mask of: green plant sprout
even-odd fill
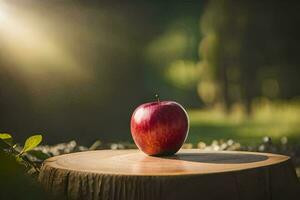
[[[16,161],[24,165],[27,169],[32,170],[32,169],[39,174],[40,170],[36,163],[35,163],[28,158],[28,155],[30,155],[30,151],[32,150],[40,144],[42,140],[42,135],[34,135],[26,139],[25,143],[23,147],[20,146],[15,143],[13,138],[10,134],[6,133],[0,133],[0,149],[5,152],[9,155],[15,157]]]

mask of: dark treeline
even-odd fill
[[[234,102],[242,102],[250,113],[251,109],[251,103],[257,97],[266,97],[270,99],[290,99],[298,96],[300,91],[299,76],[300,71],[298,54],[299,52],[299,38],[300,30],[298,25],[300,21],[299,8],[300,4],[296,3],[279,1],[222,1],[210,1],[201,20],[201,26],[204,36],[201,46],[201,53],[203,57],[202,63],[209,77],[202,79],[213,82],[217,85],[216,98],[212,100],[223,101],[228,111]]]

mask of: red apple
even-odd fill
[[[188,132],[189,128],[189,121],[187,113],[183,107],[180,104],[173,101],[158,101],[156,102],[146,103],[139,106],[134,112],[131,118],[131,133],[135,143],[141,151],[149,155],[157,156],[170,155],[175,154],[181,147],[187,137]]]

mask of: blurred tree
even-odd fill
[[[188,107],[199,107],[201,104],[198,97],[196,87],[198,79],[198,73],[197,63],[199,59],[198,46],[201,36],[198,26],[200,17],[203,9],[204,2],[198,1],[179,2],[173,1],[160,1],[160,3],[153,4],[155,11],[156,9],[157,16],[152,19],[156,33],[148,44],[145,49],[145,60],[146,66],[145,70],[146,90],[153,94],[157,92],[161,94],[161,98],[175,100]]]
[[[260,2],[224,0],[218,1],[213,0],[208,3],[201,21],[201,29],[204,35],[200,48],[202,74],[199,86],[199,92],[201,97],[205,99],[207,95],[207,87],[203,87],[210,84],[214,93],[207,103],[214,103],[221,100],[228,111],[233,103],[238,102],[243,102],[249,114],[251,111],[251,103],[254,98],[261,96],[271,98],[290,98],[299,95],[299,82],[298,75],[300,71],[298,66],[300,61],[297,57],[299,30],[296,25],[299,24],[299,12],[298,14],[299,3],[295,3],[278,1],[260,1]]]

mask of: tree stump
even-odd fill
[[[182,199],[206,199],[255,200],[263,199],[282,200],[287,200],[299,199],[299,182],[289,157],[285,156],[265,153],[235,152],[226,151],[218,152],[209,152],[196,149],[182,150],[173,156],[165,157],[154,157],[148,156],[137,150],[108,150],[90,151],[63,155],[50,158],[45,161],[41,169],[39,180],[45,188],[53,194],[57,195],[61,195],[68,199],[95,199],[108,200],[112,199],[145,200],[157,200],[161,199],[165,200]]]

